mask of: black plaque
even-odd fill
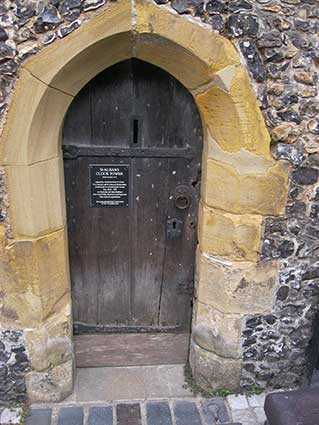
[[[129,165],[117,164],[89,164],[90,172],[90,207],[129,207]]]

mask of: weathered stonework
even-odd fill
[[[240,360],[229,359],[215,354],[199,347],[196,343],[192,342],[190,350],[190,361],[192,365],[193,375],[196,382],[204,388],[210,390],[217,390],[221,388],[232,390],[236,390],[239,386],[242,366]]]
[[[198,304],[194,310],[193,340],[190,360],[196,380],[205,387],[247,388],[253,385],[276,388],[299,385],[305,375],[306,355],[319,302],[318,244],[319,176],[318,73],[318,7],[315,0],[220,0],[211,2],[183,0],[157,0],[161,7],[149,0],[128,1],[80,0],[74,4],[70,1],[4,0],[0,6],[0,130],[4,128],[0,148],[0,183],[1,315],[0,326],[4,329],[16,329],[24,359],[17,359],[18,376],[10,374],[10,399],[23,399],[25,375],[29,397],[56,400],[67,395],[72,389],[72,354],[69,280],[65,228],[64,192],[59,142],[64,114],[73,97],[85,83],[108,66],[132,56],[151,62],[171,73],[192,91],[201,113],[205,135],[202,182],[202,214],[199,229],[200,244],[197,258],[196,297]],[[0,400],[10,401],[3,396],[0,389]],[[5,349],[15,351],[11,343]]]

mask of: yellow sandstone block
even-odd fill
[[[192,337],[195,343],[203,349],[207,350],[214,353],[219,356],[236,359],[239,359],[241,355],[241,346],[240,342],[242,325],[241,324],[242,315],[228,314],[221,312],[214,308],[198,301],[194,307],[194,315],[192,323]]]
[[[250,314],[267,313],[272,311],[275,287],[278,274],[278,261],[267,261],[255,263],[251,262],[235,262],[212,256],[199,250],[197,251],[196,274],[196,296],[199,301],[212,307],[223,313],[234,314]]]
[[[242,368],[242,364],[241,360],[228,358],[219,356],[198,346],[197,344],[192,341],[190,348],[190,362],[195,382],[203,388],[209,391],[221,389],[235,390],[239,390],[240,379]]]
[[[269,156],[270,137],[267,129],[255,95],[251,86],[246,70],[241,66],[230,66],[216,75],[211,86],[205,92],[197,94],[196,101],[212,136],[224,151],[232,152],[236,152],[243,148],[261,155]]]
[[[210,208],[202,204],[199,214],[199,245],[202,251],[215,255],[221,256],[240,261],[243,260],[256,261],[258,257],[258,253],[261,237],[261,233],[262,217],[250,215],[234,215]]]
[[[279,215],[284,214],[288,189],[288,173],[289,167],[287,163],[278,161],[274,161],[272,166],[260,172],[257,170],[247,173],[240,173],[236,167],[236,163],[232,164],[209,159],[203,161],[202,196],[204,202],[209,206],[229,212],[233,214],[244,214]]]
[[[65,210],[64,185],[62,159],[55,158],[47,161],[40,162],[30,166],[12,166],[6,167],[11,217],[12,228],[15,238],[21,237],[36,237],[42,234],[46,234],[63,227],[66,215]]]
[[[72,330],[70,297],[65,298],[66,303],[54,314],[47,320],[38,327],[33,329],[26,329],[25,332],[27,347],[31,362],[32,368],[37,371],[41,371],[56,366],[69,360],[72,358]]]
[[[69,277],[65,230],[64,229],[40,238],[34,239],[15,241],[4,249],[1,258],[0,273],[0,285],[2,294],[0,312],[0,322],[14,324],[26,327],[33,327],[38,326],[40,322],[58,310],[69,299]]]
[[[60,151],[59,140],[64,115],[73,98],[57,90],[48,87],[29,73],[28,71],[22,69],[19,74],[19,78],[15,90],[13,98],[4,129],[0,151],[0,160],[2,165],[26,165],[52,158],[57,157]]]

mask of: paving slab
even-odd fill
[[[241,425],[259,425],[257,418],[254,412],[250,409],[242,409],[238,410],[232,411],[232,418],[234,422],[239,422],[243,424]]]
[[[202,424],[198,409],[195,402],[187,401],[178,401],[174,403],[174,413],[176,425],[202,425]]]
[[[254,408],[254,412],[256,415],[259,424],[260,423],[262,425],[264,424],[267,418],[266,417],[264,409],[261,407],[257,407],[259,408]]]
[[[206,424],[209,425],[214,424],[215,422],[223,424],[225,423],[229,423],[231,420],[229,413],[226,406],[225,400],[221,398],[216,398],[207,400],[201,402],[201,408],[204,419]]]
[[[159,373],[162,373],[166,380],[168,384],[169,389],[169,393],[171,397],[193,397],[193,393],[187,386],[185,381],[184,370],[184,365],[167,365],[165,366],[159,366]]]
[[[60,409],[58,419],[58,425],[83,425],[83,419],[84,415],[83,408],[81,407],[66,407]]]
[[[73,399],[77,402],[103,401],[112,400],[111,385],[112,381],[111,370],[108,368],[78,368],[76,374],[76,378],[74,388],[74,395]],[[72,397],[68,401],[72,401]]]
[[[172,418],[170,408],[168,402],[148,402],[146,405],[146,411],[147,425],[172,425]]]
[[[138,403],[130,404],[125,403],[121,404],[116,405],[116,421],[117,425],[142,425],[141,415],[140,404]]]
[[[121,368],[112,368],[111,375],[111,385],[108,391],[108,396],[113,400],[138,400],[146,398],[146,389],[144,375],[143,371],[141,371],[139,367],[125,367]]]
[[[171,389],[169,385],[168,378],[164,372],[166,366],[162,367],[158,366],[149,366],[144,368],[144,376],[146,395],[146,399],[162,399],[162,398],[166,399],[172,397],[171,393]]]
[[[26,420],[26,425],[51,425],[52,409],[31,409],[29,415]]]
[[[247,399],[248,398],[244,395],[230,395],[228,396],[227,397],[227,401],[229,405],[232,410],[243,409],[248,409],[249,407]]]
[[[266,395],[264,394],[255,394],[257,395],[252,395],[248,397],[247,396],[248,403],[250,407],[263,407],[265,402],[265,399]]]
[[[102,407],[104,406],[98,406],[96,407],[92,407],[89,409],[88,420],[88,425],[113,425],[113,407],[111,406]]]

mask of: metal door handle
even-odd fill
[[[182,185],[184,186],[178,186],[175,191],[174,196],[174,202],[177,209],[183,210],[189,207],[189,206],[191,202],[191,198],[190,189],[186,186]]]

